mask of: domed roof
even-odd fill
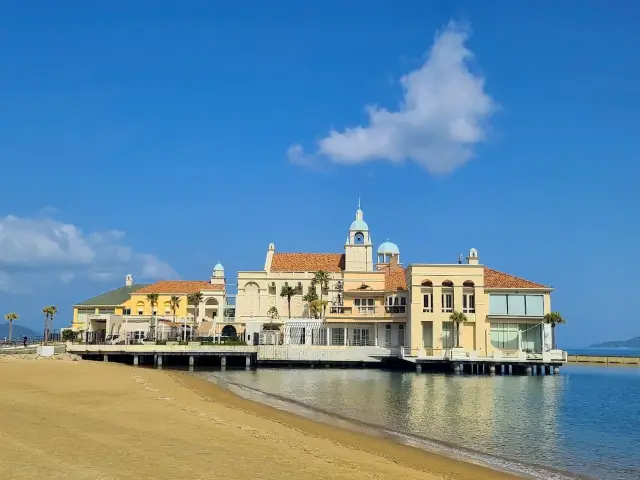
[[[398,254],[399,256],[399,249],[397,245],[395,243],[391,242],[387,239],[385,242],[380,245],[377,251],[378,254]]]
[[[357,231],[368,231],[368,227],[367,223],[363,220],[363,212],[359,207],[356,212],[356,218],[352,223],[350,229],[352,231],[356,230]]]
[[[217,271],[224,271],[224,269],[223,265],[219,262],[214,266],[214,272]]]

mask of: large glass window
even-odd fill
[[[520,324],[519,327],[521,335],[521,348],[523,351],[538,352],[542,352],[542,325],[540,324],[535,325],[525,324]]]
[[[425,293],[427,294],[423,294],[423,312],[432,312],[433,310],[432,298],[432,294],[430,293]]]
[[[494,348],[502,350],[518,350],[518,324],[514,323],[491,323],[490,336],[491,343]]]
[[[454,327],[453,322],[442,322],[442,342],[443,348],[453,348],[455,345],[455,338]]]
[[[533,316],[544,316],[544,299],[543,295],[521,295],[493,294],[489,294],[489,315]]]
[[[526,303],[526,309],[527,315],[544,316],[544,304],[543,295],[526,295],[525,299]]]
[[[345,344],[344,328],[331,328],[331,345],[336,346],[341,346]]]

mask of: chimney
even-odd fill
[[[131,274],[127,274],[126,277],[125,282],[125,286],[132,286],[133,284],[133,278]]]

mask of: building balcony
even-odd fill
[[[326,315],[327,319],[335,318],[336,319],[344,319],[351,318],[360,320],[365,319],[388,319],[406,315],[407,311],[407,306],[381,306],[330,306]]]
[[[385,313],[395,315],[402,315],[406,314],[406,305],[388,305],[386,306],[385,307]]]

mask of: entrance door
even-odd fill
[[[428,355],[432,354],[433,346],[433,322],[422,322],[422,332],[423,346],[427,352]]]
[[[403,347],[401,346],[405,346],[404,344],[405,340],[405,336],[404,325],[400,324],[402,325],[398,325],[398,346]]]
[[[391,325],[387,324],[386,326],[385,324],[385,346],[386,348],[390,348],[391,346]]]

